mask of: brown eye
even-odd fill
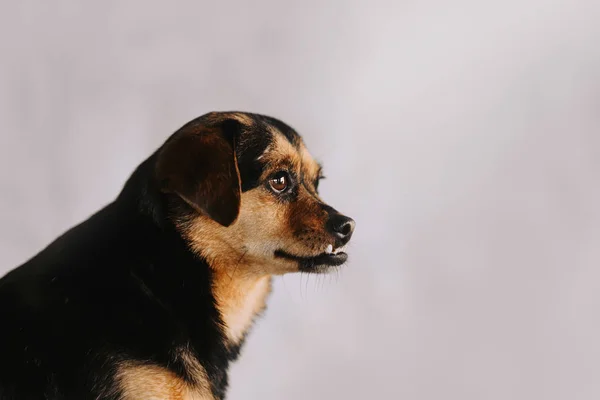
[[[273,190],[277,192],[282,192],[286,190],[288,188],[289,184],[289,177],[287,173],[282,171],[277,173],[274,177],[269,180],[269,183]]]

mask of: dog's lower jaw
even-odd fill
[[[303,257],[294,255],[278,249],[275,253],[275,258],[283,259],[295,262],[298,264],[298,269],[300,272],[317,273],[326,273],[344,264],[347,260],[347,255],[345,252],[333,253],[323,253],[316,256],[308,257]]]

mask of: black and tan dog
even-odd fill
[[[236,358],[253,319],[264,309],[271,283],[271,276],[298,271],[321,273],[346,262],[344,247],[353,233],[354,222],[323,203],[316,192],[322,170],[309,154],[298,134],[286,124],[264,115],[233,113],[209,113],[183,126],[136,169],[115,201],[63,235],[38,254],[0,280],[0,399],[125,399],[223,399],[226,391],[228,364]]]

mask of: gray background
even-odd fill
[[[0,3],[0,274],[23,262],[56,236],[114,198],[131,170],[181,124],[210,110],[247,110],[274,115],[298,128],[312,151],[326,166],[327,180],[321,185],[324,199],[355,218],[358,226],[350,251],[351,261],[339,274],[325,277],[299,276],[278,277],[267,314],[257,325],[231,375],[230,399],[594,399],[600,398],[600,3],[596,1],[297,1],[207,2],[6,0]]]

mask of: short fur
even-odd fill
[[[271,287],[271,276],[295,271],[322,272],[345,261],[345,253],[331,254],[330,248],[341,248],[350,238],[355,223],[322,202],[316,190],[322,169],[311,157],[298,134],[283,122],[261,115],[231,112],[205,114],[182,127],[136,169],[115,201],[64,234],[24,264],[0,279],[0,400],[75,399],[133,400],[138,399],[216,400],[225,398],[228,364],[236,359],[254,318],[264,310]],[[288,173],[289,190],[279,193],[269,186],[278,170]]]

